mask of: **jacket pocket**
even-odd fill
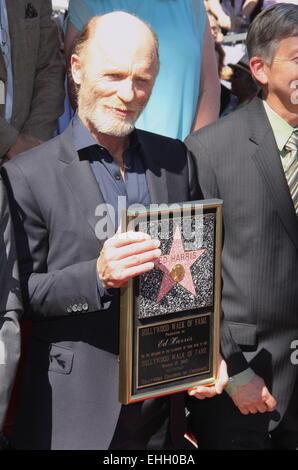
[[[232,336],[237,344],[241,346],[257,346],[257,325],[253,324],[242,323],[227,321],[226,323],[230,329]]]
[[[56,372],[62,374],[70,374],[72,369],[74,353],[71,349],[60,346],[51,343],[49,354],[49,371]]]

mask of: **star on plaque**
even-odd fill
[[[196,295],[195,287],[191,273],[190,268],[195,262],[206,250],[206,248],[193,251],[185,251],[179,226],[177,225],[176,227],[170,252],[166,255],[161,255],[155,263],[156,267],[163,271],[164,275],[160,286],[156,302],[159,303],[176,284],[180,284],[182,286],[189,292],[194,295]]]

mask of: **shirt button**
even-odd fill
[[[72,307],[72,311],[75,312],[77,312],[78,308],[78,307],[75,303]]]
[[[77,311],[81,312],[82,311],[82,307],[83,307],[81,303],[79,305],[78,303],[77,310]]]
[[[84,303],[82,307],[84,311],[87,311],[89,307],[87,303]]]
[[[120,180],[120,176],[118,173],[115,177],[117,181],[118,180],[119,181]]]

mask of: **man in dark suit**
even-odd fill
[[[267,9],[257,16],[249,29],[247,43],[251,72],[262,87],[264,96],[255,98],[249,105],[212,125],[188,137],[185,143],[194,155],[204,197],[221,197],[224,201],[224,237],[222,259],[222,305],[226,324],[230,333],[222,336],[222,351],[228,365],[230,383],[222,396],[213,398],[201,406],[201,402],[192,400],[188,403],[192,413],[192,423],[201,448],[230,449],[298,448],[298,433],[297,366],[291,363],[291,345],[298,336],[298,176],[297,150],[298,106],[297,102],[298,58],[298,5],[278,4]]]
[[[118,357],[119,289],[132,277],[152,269],[154,261],[160,254],[157,241],[142,233],[111,234],[108,228],[118,226],[118,200],[126,199],[127,205],[182,201],[201,198],[191,160],[184,145],[178,141],[134,129],[134,123],[149,98],[159,67],[157,41],[152,31],[136,17],[119,11],[89,20],[72,57],[72,76],[78,88],[78,113],[64,134],[5,165],[7,182],[11,190],[24,301],[33,318],[32,337],[26,359],[23,381],[12,443],[16,448],[37,449],[152,449],[183,447],[184,415],[183,395],[167,398],[160,398],[122,407],[118,401]],[[214,389],[211,393],[221,392],[222,386]]]
[[[18,270],[16,258],[16,252],[13,235],[11,218],[5,188],[2,180],[0,177],[0,434],[3,426],[13,384],[20,353],[20,334],[19,319],[22,311],[19,286]],[[0,448],[2,444],[0,435]]]

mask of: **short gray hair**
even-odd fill
[[[267,63],[271,63],[279,42],[283,39],[298,36],[298,5],[283,3],[279,4],[275,4],[259,13],[251,24],[248,31],[246,43],[249,58],[256,56],[263,58]]]

